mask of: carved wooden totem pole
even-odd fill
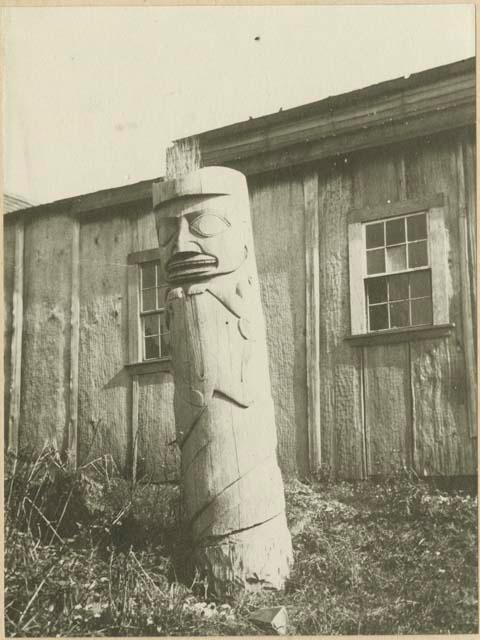
[[[217,594],[231,593],[240,589],[283,588],[292,560],[291,538],[286,524],[283,485],[276,457],[276,432],[270,386],[264,325],[253,248],[247,183],[242,173],[224,167],[208,167],[194,171],[176,179],[153,184],[153,197],[160,246],[163,250],[169,290],[167,301],[175,391],[174,400],[177,442],[181,450],[181,471],[187,514],[194,539],[196,564],[207,576]]]

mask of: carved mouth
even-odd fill
[[[177,253],[168,260],[166,267],[169,280],[180,279],[180,278],[200,276],[204,275],[218,266],[218,260],[213,256],[206,254],[190,252]]]

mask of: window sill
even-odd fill
[[[149,374],[159,372],[171,372],[172,366],[171,366],[171,357],[167,357],[148,361],[142,361],[133,363],[129,363],[125,365],[128,371],[132,375],[136,375]]]
[[[452,323],[446,324],[417,327],[412,327],[386,330],[364,334],[349,336],[344,339],[354,346],[362,346],[386,344],[407,342],[425,339],[431,339],[449,336],[456,325]]]

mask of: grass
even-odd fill
[[[184,532],[178,487],[171,485],[133,484],[118,477],[107,456],[71,472],[53,451],[45,451],[32,463],[28,457],[8,460],[5,490],[5,620],[7,637],[66,636],[248,635],[264,633],[248,621],[249,613],[262,606],[285,605],[289,615],[289,632],[302,635],[468,633],[478,632],[477,577],[477,498],[464,490],[440,491],[409,475],[383,482],[343,483],[286,483],[287,514],[294,545],[295,563],[291,578],[284,593],[248,594],[236,601],[219,602],[208,590],[208,585],[188,567],[189,540]]]

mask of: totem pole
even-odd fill
[[[195,562],[219,596],[245,589],[283,588],[292,560],[291,538],[286,523],[283,484],[276,457],[276,432],[270,386],[264,323],[258,286],[250,219],[248,190],[244,174],[224,167],[206,167],[165,182],[153,183],[153,199],[160,247],[163,251],[168,284],[167,306],[172,364],[175,385],[174,402],[177,443],[181,450],[181,471],[186,510],[195,546]]]

